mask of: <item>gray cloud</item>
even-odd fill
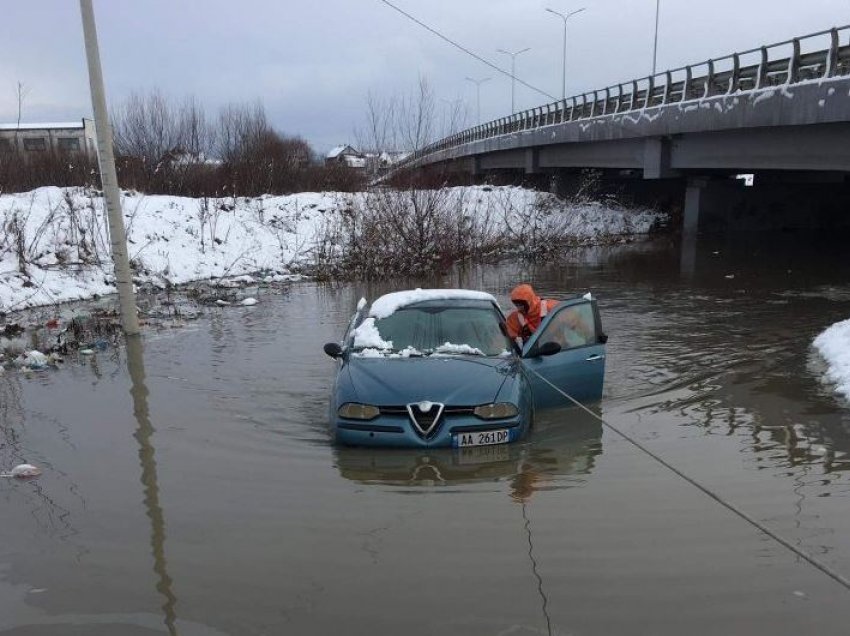
[[[476,90],[464,77],[494,77],[482,87],[482,116],[489,120],[510,111],[510,81],[455,49],[376,0],[323,0],[316,2],[241,0],[146,0],[137,2],[94,0],[109,101],[121,101],[130,91],[157,88],[176,98],[195,94],[211,113],[226,102],[262,99],[275,125],[283,132],[302,135],[321,150],[349,139],[362,116],[367,90],[389,95],[410,89],[421,75],[427,76],[442,100],[464,99],[473,110]],[[517,76],[555,96],[560,96],[562,23],[543,9],[548,6],[563,12],[586,5],[587,10],[570,21],[568,44],[568,95],[648,74],[651,64],[655,0],[394,0],[400,7],[506,69],[509,61],[495,49],[532,49],[517,59]],[[24,105],[25,120],[75,119],[91,112],[78,4],[72,0],[36,0],[26,3],[8,1],[0,32],[0,121],[15,120],[15,82],[23,81],[30,90]],[[850,3],[845,0],[809,0],[805,4],[788,0],[662,0],[659,54],[659,68],[677,66],[850,22]],[[517,87],[517,106],[527,107],[548,101],[524,87]]]

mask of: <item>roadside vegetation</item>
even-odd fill
[[[378,173],[350,168],[342,164],[324,165],[304,139],[282,135],[273,129],[260,102],[229,105],[210,118],[193,98],[177,104],[157,92],[132,96],[112,112],[119,180],[125,193],[123,204],[131,264],[137,282],[167,287],[198,280],[264,272],[279,275],[302,272],[323,280],[433,275],[448,271],[457,263],[515,256],[529,259],[556,258],[575,246],[630,241],[665,227],[666,215],[651,210],[629,208],[601,198],[598,173],[587,172],[579,189],[567,200],[506,181],[500,184],[474,185],[448,173],[413,177],[398,175],[377,182]],[[111,293],[114,289],[108,232],[96,165],[81,155],[45,155],[35,160],[0,154],[0,312]],[[416,150],[469,124],[459,103],[439,110],[428,82],[421,78],[410,94],[384,100],[370,94],[366,101],[366,125],[356,134],[360,147],[376,151]]]
[[[226,105],[213,117],[208,116],[201,105],[193,98],[177,103],[154,90],[147,94],[134,94],[112,111],[116,165],[121,188],[147,193],[201,197],[252,196],[311,191],[357,191],[364,187],[364,175],[343,165],[325,165],[304,139],[282,134],[272,127],[260,102]],[[0,192],[23,192],[44,186],[100,187],[97,160],[86,155],[48,152],[22,157],[15,153],[0,151]]]

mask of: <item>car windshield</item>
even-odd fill
[[[355,332],[354,351],[376,350],[409,355],[472,355],[495,356],[504,355],[511,347],[509,340],[501,331],[499,314],[492,308],[429,306],[413,306],[403,308],[388,316],[380,319],[368,318]]]

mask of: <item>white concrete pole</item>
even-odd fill
[[[476,102],[477,106],[476,111],[476,124],[481,124],[481,113],[480,90],[481,84],[490,80],[490,77],[479,79],[469,77],[464,78],[476,85]]]
[[[660,0],[656,0],[655,34],[654,35],[653,58],[652,71],[653,77],[656,73],[657,69],[657,60],[658,38],[658,34],[660,11]]]
[[[130,336],[139,334],[139,325],[128,254],[125,231],[113,151],[113,136],[108,116],[92,0],[80,0],[91,95],[95,121],[99,166],[106,207],[115,277],[119,299],[121,323],[125,335]]]
[[[530,50],[530,47],[514,52],[507,51],[503,49],[497,49],[498,52],[511,56],[511,76],[512,80],[511,87],[511,108],[512,114],[516,114],[515,99],[515,90],[516,76],[515,67],[516,57],[521,54]]]

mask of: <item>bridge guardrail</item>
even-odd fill
[[[681,67],[584,93],[529,109],[464,130],[422,148],[395,166],[393,173],[414,166],[428,155],[472,142],[556,124],[636,111],[722,95],[734,95],[744,92],[839,76],[850,75],[850,25],[838,27]],[[821,40],[828,40],[828,47],[806,52],[802,49]],[[771,54],[784,48],[789,49],[787,57],[774,58]]]

